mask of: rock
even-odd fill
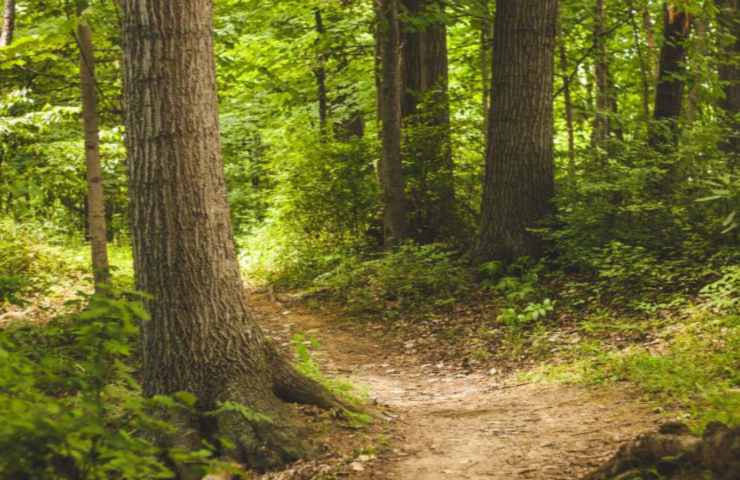
[[[364,471],[365,469],[364,465],[360,462],[357,461],[350,463],[350,467],[353,471],[360,472]]]

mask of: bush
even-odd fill
[[[0,220],[0,304],[4,301],[18,302],[23,295],[44,291],[54,281],[58,281],[58,276],[68,274],[73,268],[65,259],[63,253],[60,249],[50,245],[46,237],[38,228],[28,225],[20,226],[8,219]]]
[[[0,477],[19,479],[142,479],[175,478],[172,465],[186,463],[200,465],[203,472],[212,455],[208,450],[190,452],[167,447],[167,442],[155,443],[154,439],[162,439],[183,433],[161,419],[165,411],[191,411],[195,398],[185,393],[169,397],[144,398],[129,363],[134,354],[139,322],[147,320],[140,303],[107,297],[94,297],[84,312],[72,318],[56,320],[43,327],[15,326],[0,332],[0,452]]]
[[[394,250],[380,254],[377,258],[367,260],[357,257],[348,257],[343,259],[336,268],[317,278],[314,284],[317,289],[327,292],[344,303],[352,313],[383,313],[387,315],[403,311],[427,307],[439,307],[450,305],[472,287],[473,277],[462,261],[455,254],[439,244],[420,246],[408,243]]]

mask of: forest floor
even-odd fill
[[[620,444],[643,432],[655,429],[658,418],[651,408],[623,388],[589,388],[539,383],[524,383],[519,375],[490,367],[476,368],[454,362],[428,363],[428,355],[408,347],[414,340],[401,343],[388,339],[383,331],[372,324],[348,320],[330,309],[307,308],[299,302],[284,302],[266,295],[255,295],[252,300],[262,325],[268,334],[287,350],[291,349],[291,338],[297,333],[316,340],[320,346],[313,354],[327,377],[345,377],[366,392],[374,415],[376,448],[356,449],[347,454],[330,476],[312,475],[307,468],[296,476],[287,471],[269,478],[334,478],[406,480],[467,479],[578,479],[614,455]]]

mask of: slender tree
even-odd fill
[[[124,81],[130,186],[132,238],[137,288],[152,295],[145,303],[152,319],[143,325],[143,378],[145,394],[152,395],[186,391],[196,395],[200,411],[213,411],[223,402],[235,402],[271,417],[270,423],[229,411],[188,421],[195,434],[179,436],[179,441],[190,446],[205,436],[213,440],[216,434],[231,440],[233,448],[226,453],[252,466],[263,467],[283,463],[302,455],[303,443],[292,426],[291,414],[284,402],[311,403],[325,408],[338,407],[340,403],[316,383],[301,376],[269,345],[248,308],[233,240],[224,176],[224,166],[220,153],[211,0],[123,0]]]
[[[561,76],[563,80],[563,84],[562,88],[564,99],[564,109],[567,135],[568,145],[568,181],[571,186],[575,186],[576,176],[575,128],[574,121],[572,93],[571,88],[572,78],[569,68],[568,54],[565,35],[559,22],[558,29],[558,45]]]
[[[682,112],[685,86],[685,77],[686,41],[689,36],[691,28],[691,18],[688,12],[671,3],[664,3],[664,30],[660,56],[659,72],[653,117],[654,123],[650,135],[650,145],[661,150],[671,149],[677,145],[679,132],[679,120]]]
[[[379,108],[380,112],[383,149],[380,174],[383,191],[384,218],[384,236],[386,245],[391,245],[407,238],[407,211],[401,152],[401,51],[398,0],[376,0],[376,11],[378,15],[377,35],[381,57],[381,70],[379,78]]]
[[[446,25],[443,18],[444,4],[441,0],[401,0],[404,20],[400,23],[402,35],[402,89],[401,112],[405,136],[403,149],[406,162],[406,187],[408,203],[408,234],[422,243],[434,242],[454,233],[455,228],[453,163],[450,142],[450,113],[448,89],[448,58]]]
[[[596,146],[603,146],[611,134],[612,106],[609,66],[609,59],[607,47],[606,12],[605,0],[596,0],[593,33],[593,42],[595,54],[594,67],[596,109],[592,137],[592,143]]]
[[[325,34],[325,29],[321,9],[317,8],[314,10],[315,26],[317,37],[317,46],[318,50],[317,61],[317,65],[314,71],[317,84],[317,91],[319,115],[320,137],[322,141],[326,141],[328,134],[328,112],[329,108],[326,81],[326,55],[323,51],[324,47],[323,42]]]
[[[92,265],[96,289],[100,290],[101,286],[108,283],[110,279],[110,270],[108,257],[106,216],[102,169],[99,144],[99,121],[97,109],[97,85],[95,69],[95,56],[91,29],[82,15],[85,6],[84,2],[78,2],[78,16],[77,38],[80,55],[80,79],[86,167],[87,187],[87,215],[91,248]]]
[[[13,39],[15,27],[16,4],[16,0],[5,0],[3,12],[3,19],[2,32],[0,32],[0,46],[7,46],[11,44]]]
[[[491,108],[480,236],[477,251],[479,260],[496,259],[510,260],[522,256],[538,257],[544,250],[539,237],[529,231],[551,212],[551,201],[554,190],[553,139],[553,87],[554,57],[558,4],[557,0],[497,0],[493,47],[493,99]]]
[[[726,120],[730,128],[726,140],[720,144],[721,148],[731,155],[732,164],[736,166],[737,158],[740,153],[740,108],[740,67],[738,63],[740,59],[740,18],[738,0],[715,0],[719,9],[718,20],[720,31],[720,47],[719,78],[722,84],[723,96],[720,106],[726,116]]]
[[[641,30],[636,18],[637,11],[632,0],[629,0],[630,11],[628,18],[631,26],[635,51],[637,52],[640,70],[641,86],[641,99],[643,120],[646,125],[649,123],[650,117],[651,85],[653,84],[652,77],[654,76],[652,62],[649,51],[646,53],[643,43]]]

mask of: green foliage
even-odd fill
[[[499,316],[499,321],[510,327],[519,327],[540,321],[548,317],[554,310],[554,303],[551,299],[546,299],[540,303],[530,303],[526,305],[523,310],[519,311],[513,307],[504,308]]]
[[[54,282],[59,282],[59,277],[67,276],[77,271],[74,264],[67,261],[63,249],[50,243],[45,233],[35,225],[29,224],[19,225],[9,219],[0,218],[0,305],[5,301],[20,302],[24,296],[45,291]]]
[[[722,276],[717,280],[708,284],[702,288],[700,292],[702,297],[706,298],[707,306],[715,311],[722,313],[737,313],[740,309],[740,266],[735,265],[722,268]]]
[[[336,268],[316,279],[314,283],[316,289],[330,294],[341,301],[351,313],[381,313],[387,317],[409,309],[447,306],[460,299],[472,287],[472,277],[468,269],[458,255],[439,244],[419,246],[408,243],[368,260],[357,257],[348,257],[342,260]]]
[[[535,324],[548,318],[553,312],[555,308],[555,302],[546,296],[546,290],[541,281],[541,275],[545,267],[544,262],[534,263],[529,258],[523,257],[508,265],[495,261],[485,263],[478,267],[483,286],[492,290],[504,301],[498,317],[499,322],[515,330],[531,324]]]
[[[185,392],[171,397],[159,396],[147,399],[143,396],[135,379],[131,359],[134,355],[139,323],[148,319],[140,302],[117,299],[118,295],[90,297],[86,310],[72,318],[55,320],[46,326],[14,325],[0,332],[0,427],[0,476],[7,478],[59,479],[148,478],[175,478],[170,461],[191,464],[205,472],[213,456],[208,450],[186,451],[163,446],[153,440],[183,434],[174,425],[163,420],[165,412],[191,414],[196,399]]]
[[[563,381],[592,383],[621,382],[625,381],[634,384],[650,398],[670,412],[680,411],[687,415],[699,431],[710,421],[717,420],[730,424],[740,423],[740,392],[740,377],[737,367],[740,362],[740,318],[736,315],[717,316],[696,311],[690,318],[677,324],[673,323],[664,326],[658,333],[660,349],[635,344],[616,351],[598,340],[573,345],[569,362],[544,367],[545,377]],[[602,322],[615,323],[613,318],[604,318]],[[589,328],[594,332],[594,323]]]

